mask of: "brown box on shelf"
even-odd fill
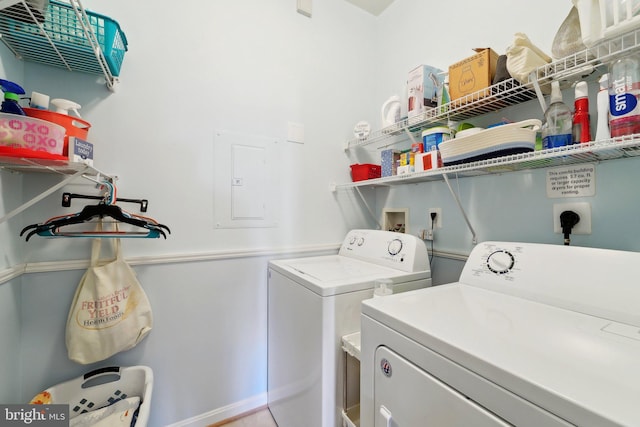
[[[491,86],[493,78],[497,66],[498,54],[490,48],[475,48],[476,54],[454,64],[449,67],[449,89],[450,97],[452,101],[464,96],[480,91],[485,88]],[[490,90],[485,94],[480,94],[480,98],[491,95]]]

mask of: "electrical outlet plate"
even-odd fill
[[[436,218],[434,224],[434,228],[442,228],[442,209],[440,208],[429,208],[427,216],[427,220],[428,228],[431,228],[431,213],[434,212],[436,213]]]
[[[562,229],[560,223],[560,216],[563,211],[571,210],[577,213],[580,218],[579,222],[575,225],[571,231],[571,234],[591,234],[591,207],[590,203],[584,202],[579,202],[575,203],[553,204],[553,217],[554,233],[562,234]]]

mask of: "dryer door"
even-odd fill
[[[434,426],[441,427],[481,427],[512,426],[447,385],[437,379],[386,347],[380,347],[376,350],[374,382],[374,401],[376,410],[375,427]]]

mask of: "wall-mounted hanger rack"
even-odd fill
[[[12,163],[8,164],[7,169],[15,171],[31,171],[55,173],[65,175],[64,179],[11,211],[0,218],[0,224],[12,218],[67,185],[71,182],[80,177],[96,182],[106,179],[112,181],[115,179],[93,167],[79,163],[70,163],[55,161],[39,161],[36,159],[10,159]],[[1,167],[5,166],[0,158]],[[61,166],[56,165],[60,162]],[[93,179],[92,175],[97,177]]]
[[[29,225],[22,229],[20,236],[26,234],[27,241],[34,235],[45,237],[68,237],[119,238],[124,237],[147,238],[158,238],[162,235],[166,240],[166,233],[170,233],[170,228],[149,217],[133,214],[123,210],[116,204],[117,199],[115,186],[111,180],[105,180],[101,182],[91,177],[86,178],[95,181],[107,190],[103,196],[88,196],[75,194],[76,198],[95,199],[102,200],[98,205],[87,205],[79,212],[72,214],[53,217],[43,222]],[[95,223],[94,219],[101,219],[109,218],[117,223],[114,230],[104,231],[101,226],[96,230],[74,230],[68,231],[65,227],[78,224],[89,223]],[[119,222],[137,227],[133,230],[120,230],[117,226]],[[72,193],[64,193],[62,205],[70,205]],[[124,200],[134,203],[140,203],[145,210],[148,204],[147,200],[131,199]]]

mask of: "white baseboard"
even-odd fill
[[[194,417],[165,426],[166,427],[205,427],[256,409],[265,406],[267,403],[267,393],[263,393],[244,400],[228,405]]]

